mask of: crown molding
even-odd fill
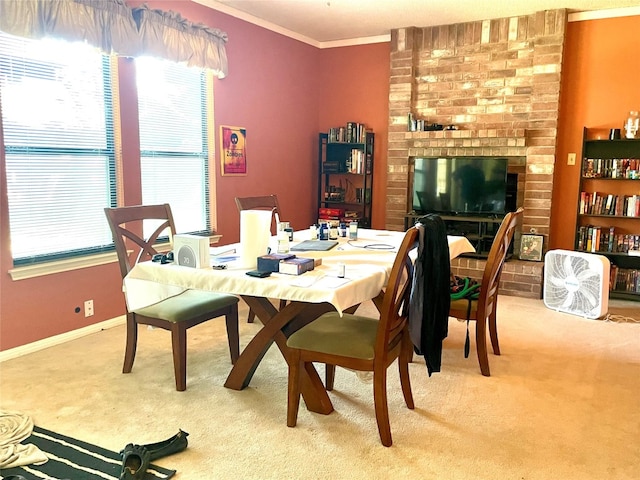
[[[227,6],[215,0],[192,0],[195,2],[220,12],[274,32],[302,42],[317,48],[322,49],[390,42],[391,35],[389,34],[367,37],[363,37],[321,42],[269,22],[249,14]],[[640,6],[634,7],[599,10],[570,13],[567,18],[569,22],[610,18],[629,16],[640,15]]]
[[[341,40],[321,42],[319,42],[319,47],[320,49],[341,47],[350,46],[389,42],[391,41],[391,37],[390,33],[385,35],[382,35]]]
[[[572,13],[568,14],[568,21],[571,22],[589,20],[593,20],[609,18],[640,15],[640,6],[634,7],[588,11]]]

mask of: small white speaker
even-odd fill
[[[177,265],[195,268],[210,268],[209,242],[209,237],[205,237],[196,235],[184,234],[178,234],[173,236],[173,244],[174,260]]]

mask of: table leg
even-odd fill
[[[249,383],[257,367],[271,345],[275,341],[284,358],[289,362],[289,349],[286,345],[286,337],[282,330],[294,322],[297,329],[303,325],[312,321],[322,314],[335,309],[328,303],[316,304],[297,302],[290,302],[279,312],[267,298],[258,297],[242,296],[264,326],[254,337],[244,349],[232,369],[225,383],[225,387],[237,390],[245,388]],[[319,413],[327,414],[334,410],[320,378],[313,367],[302,373],[301,386],[303,397],[309,410]]]

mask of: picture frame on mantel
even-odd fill
[[[231,126],[220,126],[220,143],[221,147],[220,151],[221,173],[224,176],[242,176],[247,175],[246,128]]]
[[[520,253],[519,257],[521,260],[536,261],[542,261],[543,241],[543,235],[523,234],[521,237]]]

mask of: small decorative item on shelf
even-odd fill
[[[411,132],[430,131],[453,130],[458,130],[458,126],[450,124],[446,126],[438,123],[430,123],[425,119],[418,119],[410,112],[408,115],[407,127],[407,131]]]
[[[538,261],[542,261],[543,235],[532,235],[526,234],[521,236],[521,245],[519,258],[522,260]]]
[[[640,129],[640,117],[638,111],[630,111],[629,115],[624,124],[625,134],[625,138],[630,139],[638,138],[638,133]]]
[[[411,112],[409,112],[408,115],[407,131],[412,132],[418,131],[417,130],[417,120],[416,120]]]

